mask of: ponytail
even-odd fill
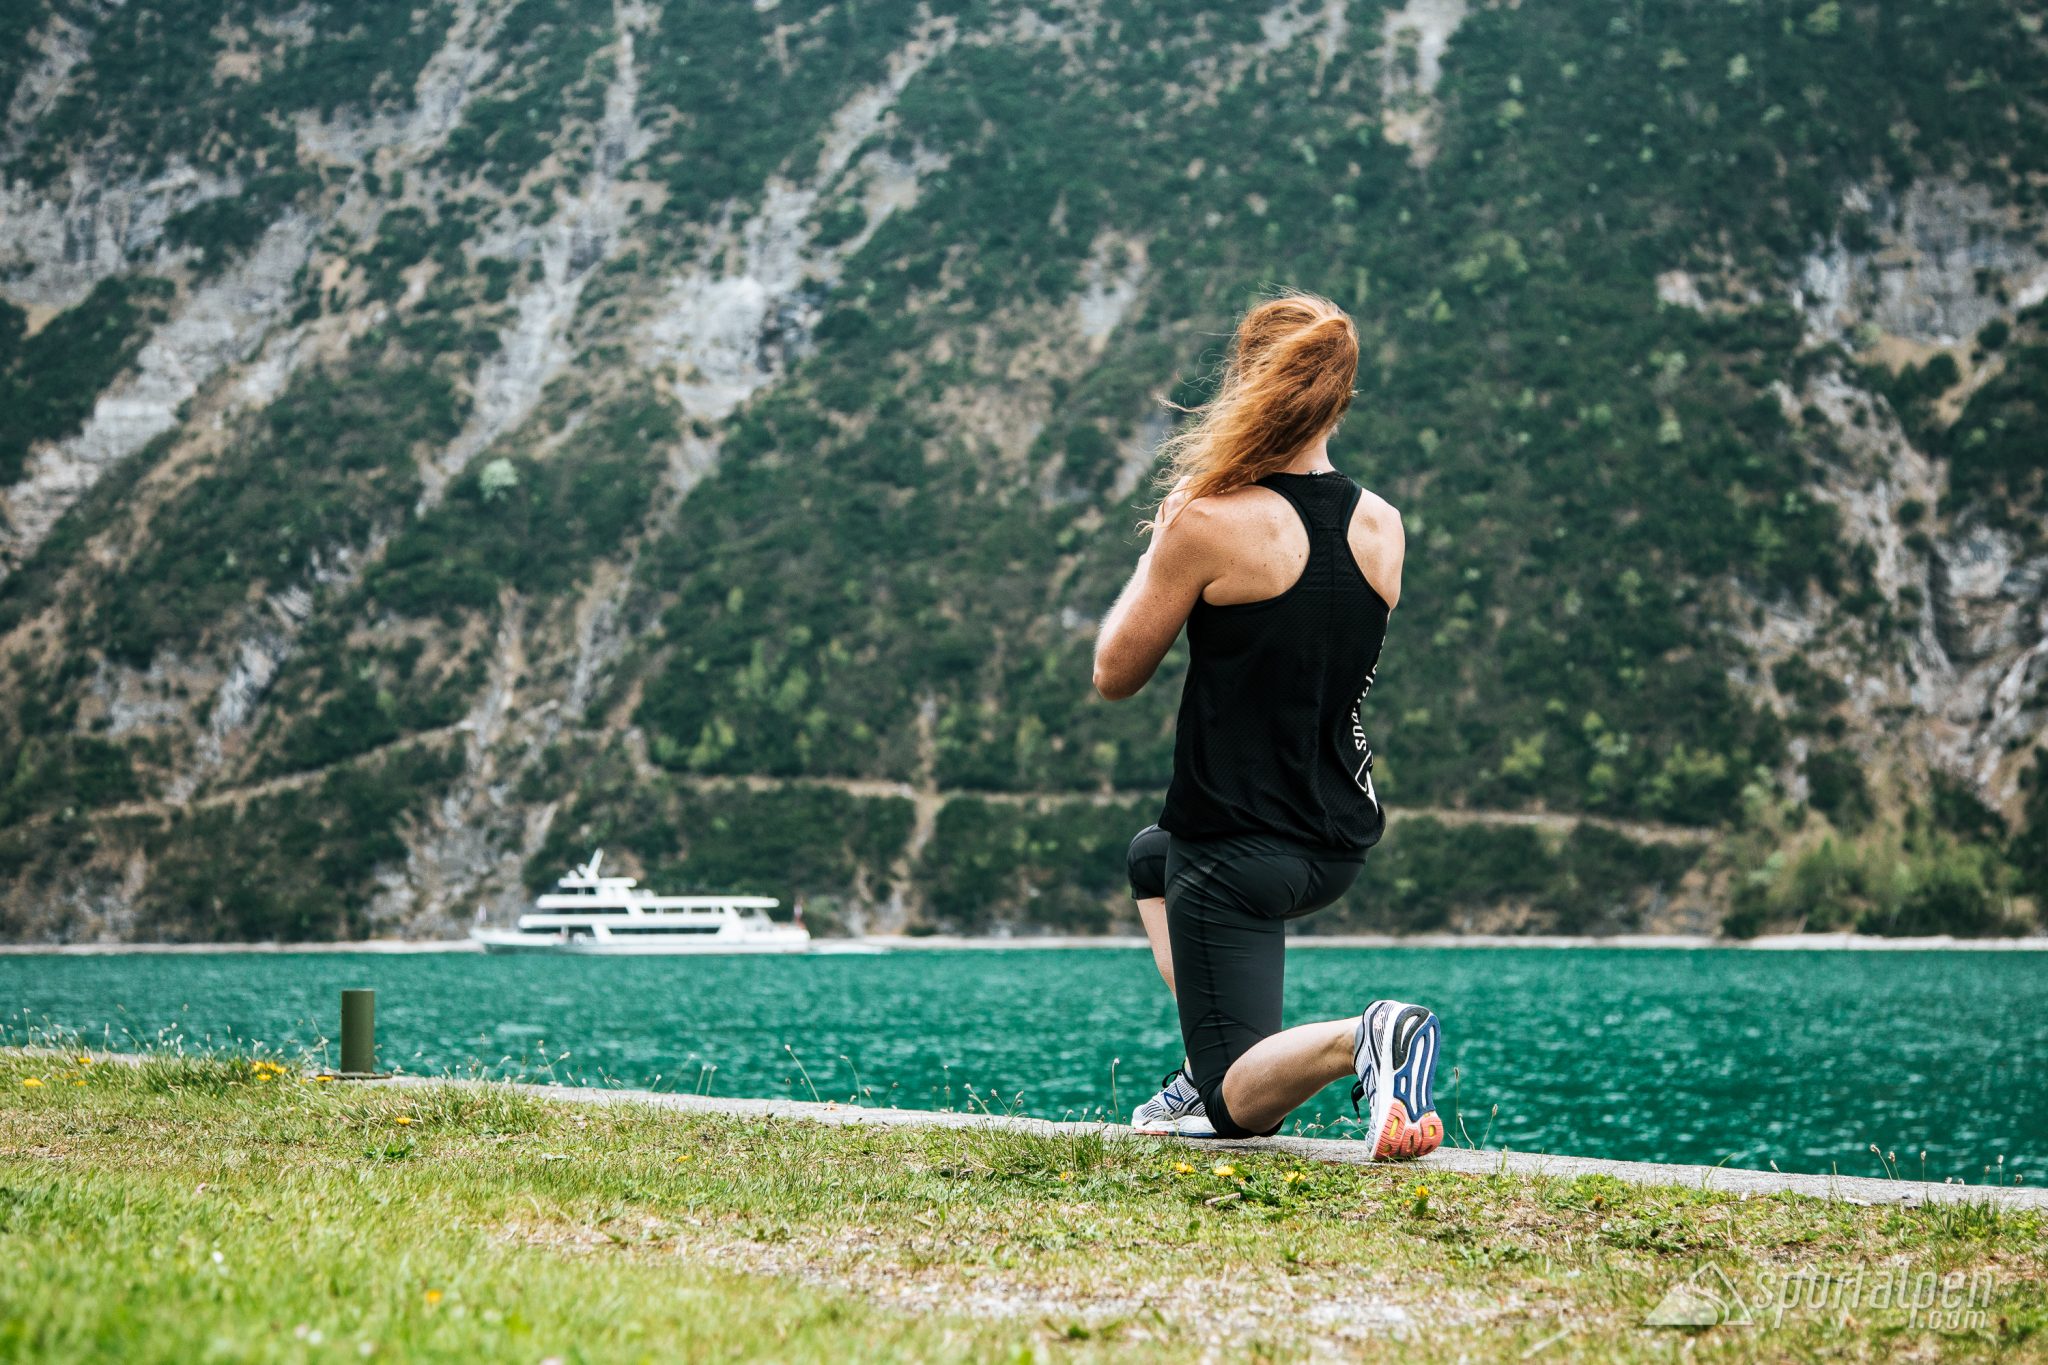
[[[1161,444],[1167,463],[1159,478],[1162,489],[1182,491],[1186,501],[1233,491],[1283,468],[1305,447],[1332,430],[1350,406],[1358,361],[1358,336],[1352,320],[1333,302],[1308,293],[1290,292],[1253,307],[1238,323],[1216,395],[1198,408],[1175,408],[1195,418]]]

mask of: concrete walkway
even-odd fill
[[[1566,1179],[1597,1174],[1636,1184],[1675,1185],[1745,1195],[1786,1193],[1865,1205],[1977,1204],[2008,1210],[2048,1209],[2048,1187],[1961,1185],[1626,1161],[1447,1147],[1409,1165],[1419,1169],[1474,1175],[1542,1176]],[[994,1129],[1041,1134],[1100,1134],[1118,1139],[1131,1136],[1125,1125],[1068,1122],[975,1113],[866,1108],[841,1104],[694,1096],[649,1091],[403,1076],[365,1083],[397,1087],[452,1085],[509,1089],[548,1100],[596,1104],[639,1104],[686,1114],[809,1121],[840,1126],[927,1127],[954,1129]],[[1370,1164],[1370,1154],[1364,1142],[1322,1138],[1277,1137],[1240,1142],[1179,1139],[1188,1146],[1206,1150],[1282,1151],[1303,1159],[1344,1164]]]

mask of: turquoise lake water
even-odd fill
[[[859,1083],[876,1106],[1012,1109],[1045,1117],[1099,1117],[1114,1107],[1125,1115],[1179,1059],[1171,1006],[1143,950],[1005,950],[848,956],[616,960],[431,955],[275,954],[0,958],[0,1011],[10,1041],[53,1027],[123,1049],[177,1036],[188,1046],[317,1048],[338,1029],[338,991],[357,985],[378,989],[380,1061],[413,1072],[519,1076],[747,1096],[852,1099]],[[1902,1176],[1955,1177],[1980,1184],[2002,1154],[2004,1179],[2048,1180],[2048,961],[2034,953],[1312,948],[1289,956],[1288,1021],[1347,1015],[1380,994],[1427,1002],[1443,1016],[1446,1044],[1437,1097],[1453,1139],[1523,1151],[1881,1175],[1871,1143],[1897,1155]],[[1351,1111],[1339,1085],[1299,1113],[1291,1129],[1345,1135]]]

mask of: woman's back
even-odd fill
[[[1233,576],[1218,578],[1225,592],[1198,600],[1186,619],[1191,657],[1177,721],[1174,778],[1159,825],[1177,838],[1200,840],[1257,832],[1323,848],[1360,850],[1377,842],[1385,822],[1372,785],[1372,752],[1362,713],[1386,630],[1390,605],[1361,571],[1351,532],[1362,489],[1335,470],[1316,474],[1274,473],[1255,485],[1287,500],[1307,537],[1307,553],[1290,585],[1276,579],[1270,536],[1234,577],[1280,589],[1256,600],[1229,601]]]

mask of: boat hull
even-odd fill
[[[588,937],[565,940],[557,936],[485,929],[472,931],[471,936],[489,954],[650,957],[779,954],[802,954],[812,951],[812,941],[806,937],[705,936],[700,939],[601,939]]]

